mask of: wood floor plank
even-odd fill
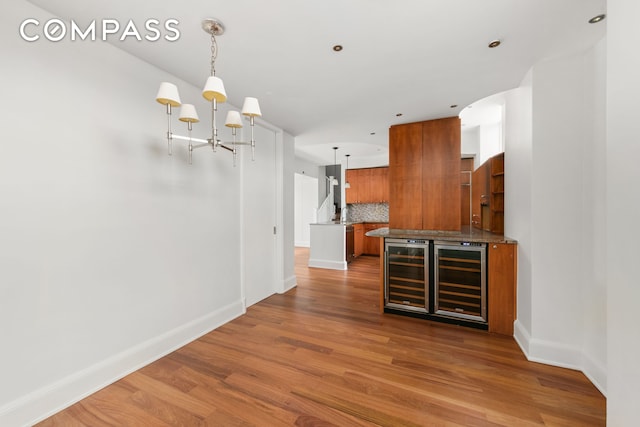
[[[122,425],[185,426],[425,426],[603,426],[606,422],[606,400],[582,373],[527,361],[513,338],[493,335],[483,331],[379,312],[379,258],[361,256],[351,263],[348,272],[308,268],[308,249],[296,248],[296,275],[299,286],[284,294],[274,295],[248,308],[246,314],[41,422],[41,426],[118,426]]]
[[[204,418],[208,417],[217,408],[209,401],[204,401],[193,397],[191,393],[184,393],[177,389],[167,384],[147,376],[141,373],[137,372],[128,376],[120,381],[140,390],[145,390],[157,398],[164,401],[169,401],[173,404],[199,417]]]

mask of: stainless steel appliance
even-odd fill
[[[486,253],[486,243],[466,242],[456,242],[434,241],[434,308],[435,314],[477,322],[486,323],[487,318]]]
[[[429,241],[412,239],[385,239],[385,308],[389,308],[420,313],[429,313]]]
[[[352,224],[346,224],[345,227],[345,248],[346,252],[345,256],[346,258],[346,262],[348,263],[352,262],[355,257],[354,238],[354,228]]]

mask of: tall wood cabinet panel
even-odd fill
[[[412,123],[403,125],[392,126],[389,131],[389,220],[390,228],[401,229],[422,229],[422,196],[423,192],[422,185],[422,123]]]
[[[423,175],[423,223],[422,228],[432,230],[460,230],[461,221],[460,214],[460,152],[461,126],[459,117],[451,117],[423,122],[423,148],[422,153]]]
[[[516,311],[517,244],[501,244],[489,243],[488,248],[488,316],[489,332],[491,332],[513,336]]]
[[[389,150],[389,185],[390,191],[389,214],[390,227],[400,229],[461,230],[460,199],[460,119],[455,117],[393,126],[390,129]]]

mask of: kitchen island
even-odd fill
[[[464,225],[460,231],[408,230],[383,228],[369,232],[367,236],[380,238],[380,249],[384,256],[380,265],[380,312],[406,315],[484,329],[490,332],[513,336],[513,323],[516,318],[516,301],[517,241],[508,237]]]
[[[372,255],[379,256],[378,243],[376,238],[369,237],[365,238],[365,230],[376,231],[389,223],[371,222],[349,222],[331,221],[326,222],[310,224],[310,253],[309,266],[319,268],[346,270],[349,262],[361,255]]]
[[[347,265],[346,230],[350,223],[331,221],[320,223],[310,224],[310,248],[309,267],[321,268],[339,270],[347,270]]]

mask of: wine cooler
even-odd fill
[[[385,239],[385,308],[389,308],[420,313],[428,313],[429,309],[429,241],[410,239]]]
[[[486,244],[471,242],[436,242],[434,244],[434,308],[435,314],[483,323],[487,323],[487,302],[485,260],[486,262]]]

